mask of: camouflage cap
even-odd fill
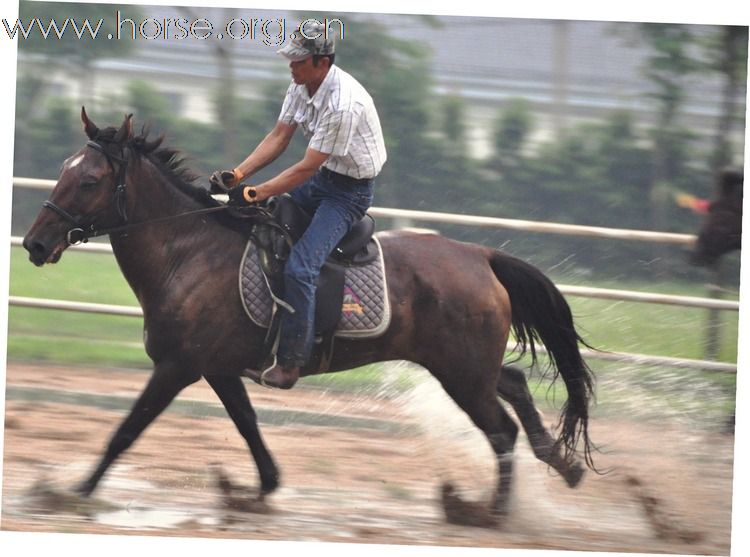
[[[329,33],[326,28],[322,23],[314,21],[307,21],[302,24],[298,30],[294,32],[292,40],[285,46],[276,52],[282,55],[291,61],[300,61],[315,55],[330,55],[335,53],[335,42],[333,34]]]

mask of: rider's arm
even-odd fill
[[[316,172],[329,156],[329,154],[308,148],[303,159],[285,170],[273,178],[255,187],[257,195],[254,200],[261,201],[271,196],[279,195],[290,191],[303,183],[307,180]]]
[[[235,175],[241,179],[252,175],[274,161],[287,148],[296,129],[296,124],[291,124],[280,121],[277,121],[276,125],[245,160],[236,167],[235,171]]]

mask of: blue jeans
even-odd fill
[[[374,180],[355,180],[322,168],[306,182],[291,192],[292,199],[313,218],[301,239],[292,248],[284,272],[284,300],[294,309],[294,313],[283,311],[280,323],[280,340],[277,353],[278,363],[285,367],[304,366],[311,355],[314,339],[315,295],[319,275],[324,262],[339,242],[355,223],[361,220],[372,203]]]

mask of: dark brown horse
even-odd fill
[[[744,176],[742,171],[731,169],[725,169],[717,175],[715,196],[708,208],[708,213],[700,229],[695,246],[691,254],[691,262],[696,265],[715,267],[722,255],[741,248],[742,222],[742,208]]]
[[[175,151],[133,133],[130,115],[119,128],[99,129],[81,112],[88,143],[64,163],[57,185],[23,241],[33,264],[56,263],[72,241],[108,232],[116,260],[143,309],[145,349],[154,363],[153,375],[123,423],[114,434],[96,470],[77,488],[85,496],[91,493],[114,460],[125,451],[186,386],[204,378],[214,390],[247,443],[258,468],[262,493],[271,493],[279,484],[279,471],[259,432],[256,416],[241,379],[242,370],[259,366],[265,332],[251,323],[242,309],[237,285],[239,264],[247,240],[204,189],[190,184],[192,178],[176,159]],[[345,370],[375,361],[408,360],[426,367],[486,436],[497,457],[499,478],[494,508],[500,515],[506,513],[512,473],[512,458],[518,427],[502,407],[498,395],[513,405],[538,458],[556,469],[571,487],[577,485],[584,472],[577,453],[593,468],[587,427],[593,377],[581,356],[569,306],[550,280],[532,266],[497,251],[432,235],[392,232],[381,234],[393,321],[383,336],[368,340],[340,340],[329,371]],[[543,342],[550,354],[554,377],[562,376],[569,396],[561,412],[559,439],[554,440],[541,421],[521,371],[502,364],[511,329],[523,350],[535,357],[535,342]]]

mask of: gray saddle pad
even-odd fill
[[[341,317],[335,333],[336,338],[370,338],[380,336],[387,330],[391,316],[382,249],[376,237],[378,257],[366,266],[348,267],[345,274],[344,296]],[[257,247],[249,240],[241,263],[239,285],[242,302],[248,316],[256,325],[266,328],[270,325],[274,304],[269,288],[258,258]]]

